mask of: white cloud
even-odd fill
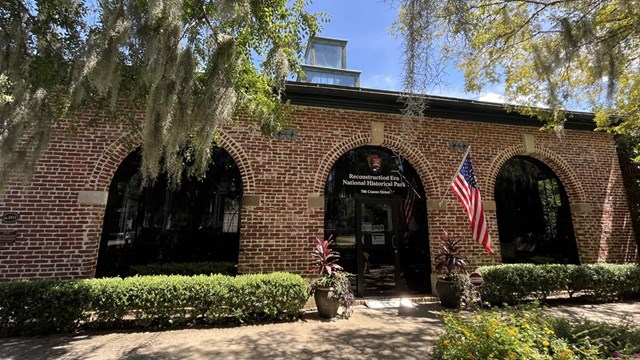
[[[520,96],[514,100],[510,101],[510,104],[517,105],[530,106],[540,108],[546,108],[549,106],[541,101],[533,101],[533,96]],[[479,101],[495,103],[506,104],[507,102],[503,94],[496,93],[490,91],[479,96],[477,99]]]
[[[497,103],[505,103],[505,99],[503,95],[497,93],[491,92],[490,92],[480,95],[477,100],[479,101]]]

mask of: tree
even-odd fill
[[[599,128],[618,133],[636,136],[640,135],[640,1],[632,0],[401,0],[400,5],[399,18],[395,28],[404,37],[406,49],[405,66],[405,91],[410,92],[421,91],[437,83],[445,66],[451,63],[457,64],[464,73],[466,91],[478,92],[489,85],[504,84],[505,102],[518,105],[507,108],[540,118],[548,127],[560,131],[568,116],[566,109],[588,105],[595,114],[595,120]]]
[[[143,176],[151,181],[162,171],[167,171],[174,183],[179,183],[186,157],[190,163],[189,174],[204,174],[210,161],[210,151],[219,125],[230,122],[237,112],[244,113],[265,135],[281,128],[286,121],[286,106],[279,97],[288,74],[299,69],[305,39],[318,30],[318,17],[305,11],[306,0],[5,0],[0,5],[0,161],[0,190],[14,170],[30,175],[39,157],[47,147],[53,124],[64,119],[77,126],[76,115],[87,109],[99,110],[109,115],[110,121],[127,121],[142,134]],[[142,124],[127,118],[123,108],[145,109],[145,116]]]

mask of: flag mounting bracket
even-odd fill
[[[454,139],[451,139],[448,144],[448,148],[453,151],[457,151],[466,152],[470,146],[467,142],[463,140],[459,141]]]

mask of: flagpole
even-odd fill
[[[445,200],[445,198],[451,188],[451,185],[458,174],[464,163],[470,151],[471,147],[471,145],[469,145],[466,150],[462,159],[462,160],[452,178],[450,182],[447,186],[447,188],[444,194],[443,195],[441,200],[439,204],[439,207],[441,207]]]
[[[421,197],[419,193],[417,191],[412,185],[406,178],[402,173],[396,170],[391,172],[395,172],[400,176],[401,176],[404,181],[405,181],[416,196],[419,199],[421,199]]]

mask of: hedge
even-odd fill
[[[28,335],[75,331],[80,326],[93,329],[129,326],[147,328],[166,327],[174,325],[204,325],[225,322],[251,322],[275,320],[292,320],[297,318],[308,297],[306,283],[300,276],[286,273],[244,275],[234,277],[221,275],[177,276],[142,276],[138,277],[73,280],[55,280],[15,281],[0,283],[0,336]]]
[[[131,275],[207,275],[215,274],[232,275],[237,275],[237,266],[235,263],[227,262],[191,262],[189,263],[155,263],[143,265],[135,265],[131,267]]]
[[[495,304],[507,303],[511,304],[522,300],[534,298],[543,301],[553,292],[567,291],[570,296],[580,291],[598,300],[604,300],[629,296],[640,294],[640,266],[636,264],[606,264],[572,265],[547,264],[543,265],[523,264],[504,264],[500,265],[479,267],[476,271],[483,276],[484,282],[479,291],[483,300]]]

